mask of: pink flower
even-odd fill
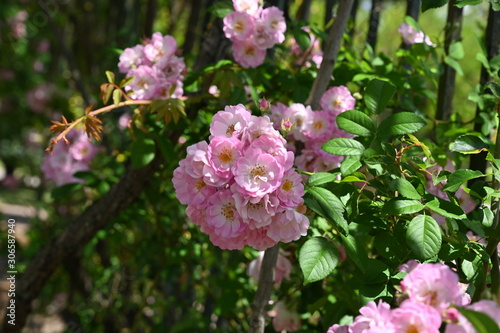
[[[185,159],[186,161],[186,173],[190,175],[191,177],[196,178],[202,178],[204,175],[203,169],[208,163],[207,153],[208,149],[208,144],[204,141],[202,141],[188,147],[187,148],[187,155]]]
[[[233,55],[237,63],[244,67],[249,68],[253,68],[257,67],[263,63],[266,55],[266,51],[256,46],[252,40],[248,40],[244,41],[235,41],[233,44]]]
[[[320,104],[323,110],[331,112],[338,114],[345,111],[354,109],[355,105],[355,100],[346,86],[337,86],[329,89],[324,93],[320,100]]]
[[[27,92],[26,97],[28,105],[33,112],[40,113],[44,112],[48,109],[47,105],[51,98],[54,92],[55,88],[49,84],[43,83],[38,85],[34,88]]]
[[[164,36],[158,32],[154,32],[149,43],[145,45],[143,50],[145,58],[153,64],[157,63],[161,68],[167,61],[168,63],[169,58],[173,56],[177,48],[177,44],[175,39],[169,35]]]
[[[234,199],[232,196],[232,191],[228,190],[223,190],[217,192],[208,199],[211,205],[208,209],[207,220],[208,224],[214,227],[215,234],[227,238],[232,238],[240,236],[247,229],[247,225],[242,220],[236,208]]]
[[[389,304],[379,300],[378,305],[373,301],[370,301],[367,305],[363,307],[359,310],[361,315],[357,316],[354,322],[351,326],[352,333],[363,333],[376,332],[393,333],[397,333],[394,328],[391,322],[391,310]]]
[[[141,65],[134,69],[131,69],[128,73],[127,77],[133,76],[134,80],[130,84],[125,87],[125,90],[129,92],[129,96],[133,99],[139,100],[144,99],[152,99],[156,94],[156,90],[158,89],[159,81],[158,72],[151,67],[143,65]]]
[[[286,25],[283,13],[281,10],[274,6],[263,9],[261,15],[261,19],[265,28],[266,33],[272,36],[276,43],[282,43],[285,39],[284,34],[286,30]]]
[[[248,224],[250,229],[261,228],[268,225],[272,222],[272,218],[276,213],[278,206],[280,202],[275,196],[271,196],[267,194],[261,197],[253,197],[245,196],[237,192],[232,195],[233,196],[238,211],[242,217]]]
[[[197,207],[206,206],[207,200],[215,194],[217,188],[210,186],[208,186],[203,177],[193,177],[188,174],[187,169],[190,167],[185,159],[180,162],[180,166],[174,170],[173,175],[172,182],[174,186],[178,200],[183,204],[189,205],[193,205]]]
[[[299,315],[295,312],[288,309],[287,308],[283,301],[278,301],[273,308],[269,313],[270,316],[273,317],[273,327],[276,332],[280,332],[284,330],[289,332],[293,332],[301,329],[301,320]]]
[[[246,241],[248,245],[260,251],[263,251],[275,245],[277,243],[267,235],[267,227],[264,227],[256,229],[249,229],[247,233],[247,237]]]
[[[234,136],[239,138],[243,130],[248,124],[251,118],[251,113],[241,104],[234,106],[226,106],[224,111],[218,111],[213,117],[210,126],[211,139],[216,136],[223,135],[230,137]]]
[[[269,154],[264,153],[259,149],[248,149],[245,153],[237,162],[233,170],[235,176],[235,180],[239,187],[237,190],[241,193],[247,195],[260,197],[276,190],[281,183],[283,177],[284,171],[283,167],[276,158]]]
[[[405,44],[410,45],[418,43],[424,43],[430,46],[431,46],[435,47],[436,45],[431,41],[429,37],[425,35],[422,31],[418,31],[413,28],[413,27],[406,23],[403,23],[399,26],[398,31],[402,36],[403,40]]]
[[[239,12],[245,12],[253,16],[256,16],[259,12],[260,8],[259,4],[259,0],[233,0],[233,5],[235,10]]]
[[[263,22],[258,21],[255,25],[252,36],[254,45],[258,47],[259,49],[264,50],[265,50],[274,46],[277,42],[277,37],[273,34],[269,34],[266,27]]]
[[[236,138],[232,137],[229,138],[224,135],[220,135],[213,138],[208,146],[207,153],[207,158],[215,173],[220,177],[227,179],[232,177],[231,169],[241,155],[241,149],[242,145],[241,141]]]
[[[86,136],[85,137],[77,141],[71,145],[69,149],[69,153],[74,160],[83,162],[84,163],[89,163],[94,157],[97,154],[98,150],[95,145],[90,142]]]
[[[500,323],[500,306],[493,301],[487,300],[481,300],[469,306],[466,308],[474,311],[481,312],[489,316],[496,324]],[[475,333],[477,332],[471,323],[462,315],[458,314],[458,323],[449,323],[446,327],[445,333]]]
[[[240,12],[236,11],[232,12],[223,19],[224,24],[223,29],[226,37],[230,39],[234,42],[239,41],[243,42],[249,38],[253,34],[254,28],[254,17],[249,14],[245,12]]]
[[[303,203],[304,187],[301,176],[293,169],[289,169],[284,175],[283,178],[282,183],[276,192],[277,197],[279,198],[282,205],[288,207],[295,207]]]
[[[262,149],[276,156],[274,152],[282,147],[286,141],[277,130],[274,129],[273,125],[270,121],[270,119],[266,116],[259,117],[255,116],[251,116],[247,127],[244,129],[241,140],[244,144],[245,148],[249,146],[253,143],[260,145],[264,145],[267,147]],[[269,146],[269,141],[266,142],[258,139],[264,138],[262,137],[267,137],[276,139],[271,142],[277,143],[275,147]]]
[[[274,274],[274,283],[276,287],[279,287],[283,279],[284,278],[290,281],[290,274],[292,269],[292,265],[290,261],[287,257],[288,253],[287,253],[282,250],[280,250],[278,255],[277,262]],[[247,270],[247,274],[251,277],[257,282],[259,281],[260,270],[262,262],[264,255],[264,251],[260,251],[258,257],[249,263]]]
[[[434,333],[438,333],[442,322],[440,313],[438,312],[432,307],[422,303],[414,302],[407,300],[402,303],[400,307],[392,310],[391,321],[394,326],[394,332],[409,332]]]
[[[316,142],[321,142],[323,143],[329,140],[334,132],[339,130],[335,123],[335,119],[334,115],[330,112],[324,111],[313,111],[311,121],[305,129],[304,133],[308,140]]]
[[[420,264],[406,275],[401,284],[403,292],[407,293],[411,301],[428,305],[441,312],[453,304],[461,306],[464,295],[464,290],[460,287],[457,274],[451,270],[448,266],[441,264],[429,264]]]
[[[296,140],[306,141],[307,140],[304,133],[309,127],[313,119],[313,112],[309,106],[305,106],[299,103],[296,103],[289,106],[285,111],[282,118],[292,122],[293,124],[292,130],[290,132]]]
[[[126,73],[132,69],[136,68],[144,63],[145,63],[144,55],[143,50],[144,52],[144,45],[137,45],[131,48],[126,48],[120,56],[118,66],[121,73]]]
[[[328,333],[352,333],[351,327],[348,325],[343,325],[341,326],[337,324],[335,324],[329,328],[327,332]]]
[[[274,221],[269,225],[267,233],[268,237],[272,239],[277,242],[282,242],[286,243],[297,240],[302,236],[306,235],[310,223],[308,218],[304,215],[300,213],[295,209],[289,208],[281,212],[280,212],[273,217]]]

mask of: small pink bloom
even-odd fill
[[[297,210],[292,208],[288,208],[282,212],[279,212],[273,217],[274,221],[269,225],[267,235],[276,242],[282,242],[286,243],[297,240],[302,236],[306,235],[310,224],[309,220],[306,216],[301,213],[297,212]]]
[[[156,90],[158,89],[159,81],[158,73],[151,67],[142,65],[138,67],[129,71],[127,75],[129,77],[133,75],[134,79],[129,85],[125,86],[125,91],[130,92],[129,95],[132,99],[140,100],[143,99],[152,99],[156,94]]]
[[[429,37],[425,35],[422,31],[418,31],[413,28],[413,27],[406,23],[403,23],[399,26],[398,31],[402,36],[403,40],[405,44],[410,45],[418,43],[424,43],[430,46],[431,46],[435,47],[436,45],[431,41]]]
[[[481,312],[489,316],[496,324],[500,323],[500,306],[493,301],[487,300],[481,300],[466,307],[469,309],[477,312]],[[449,323],[446,327],[445,333],[476,333],[477,331],[469,321],[462,315],[458,314],[458,323]]]
[[[233,54],[235,61],[243,67],[250,68],[254,68],[259,66],[265,61],[266,51],[257,47],[250,39],[245,41],[233,41]]]
[[[441,325],[442,321],[440,313],[432,307],[422,303],[416,302],[412,302],[411,300],[407,300],[402,303],[400,307],[392,310],[391,321],[394,326],[395,330],[394,332],[406,332],[439,333],[439,329]]]
[[[338,114],[345,111],[354,109],[355,105],[355,100],[346,86],[337,86],[329,89],[324,93],[320,100],[320,104],[323,110],[331,112]]]
[[[274,6],[263,9],[261,15],[261,19],[263,24],[265,28],[266,33],[272,37],[275,43],[282,43],[285,39],[284,34],[286,30],[286,25],[283,13],[281,10]]]
[[[276,242],[267,235],[267,227],[264,227],[256,229],[247,229],[247,245],[251,246],[257,250],[263,251],[277,244]]]
[[[289,169],[284,175],[282,183],[276,192],[277,197],[279,198],[283,206],[290,207],[295,207],[303,203],[304,187],[301,176],[293,169]]]
[[[270,120],[267,116],[251,116],[247,127],[243,131],[241,140],[244,144],[245,148],[257,141],[259,144],[265,144],[268,148],[263,149],[267,152],[269,148],[273,151],[279,147],[283,147],[286,141],[281,135],[274,127]],[[266,145],[263,140],[258,140],[264,137],[270,137],[275,144],[268,142]],[[281,146],[278,142],[278,141],[282,143]]]
[[[221,237],[230,238],[238,237],[244,233],[248,226],[243,221],[236,208],[234,199],[232,196],[232,191],[228,190],[223,190],[217,192],[209,198],[210,206],[208,207],[207,222],[214,227],[214,232]]]
[[[228,179],[232,177],[231,169],[241,155],[241,148],[242,144],[241,141],[236,138],[232,137],[229,138],[224,135],[220,135],[213,138],[208,146],[207,153],[208,161],[218,176]]]
[[[328,333],[352,333],[352,330],[350,326],[348,325],[343,325],[341,326],[337,324],[335,324],[329,328],[327,332]]]
[[[332,138],[332,133],[339,129],[338,128],[335,123],[335,119],[334,115],[330,112],[324,111],[312,111],[312,120],[304,130],[304,134],[308,140],[316,142],[325,142],[331,138]]]
[[[251,118],[251,113],[241,104],[234,106],[226,106],[224,111],[218,111],[213,117],[210,126],[211,139],[216,136],[223,135],[230,137],[235,137],[240,138],[243,130],[248,124]]]
[[[243,219],[248,225],[250,229],[261,228],[268,225],[272,222],[272,218],[276,213],[280,201],[274,196],[267,194],[261,197],[251,197],[243,195],[237,192],[232,195],[235,200],[236,208]]]
[[[208,199],[215,194],[217,188],[207,185],[207,184],[202,177],[193,177],[188,174],[187,169],[190,167],[185,159],[180,161],[179,167],[174,170],[172,182],[174,186],[178,200],[183,204],[192,205],[198,207],[206,204]]]
[[[119,59],[118,67],[121,73],[126,73],[132,69],[136,68],[146,62],[144,58],[144,45],[137,45],[131,48],[126,48],[120,56]]]
[[[233,42],[240,41],[244,42],[246,40],[251,36],[254,31],[254,17],[245,12],[240,12],[236,11],[230,13],[223,19],[224,25],[223,29],[226,37],[232,40]]]
[[[269,314],[273,319],[273,327],[276,332],[280,332],[284,330],[291,332],[297,331],[301,329],[301,320],[299,314],[293,311],[290,311],[286,306],[283,301],[278,301],[270,312]]]
[[[197,143],[188,147],[187,148],[187,155],[185,159],[186,161],[186,173],[190,175],[191,177],[196,178],[202,178],[204,174],[203,169],[208,163],[207,153],[208,145],[205,141],[201,141]]]
[[[313,119],[313,112],[309,106],[305,106],[299,103],[296,103],[289,106],[285,111],[282,118],[291,121],[293,124],[292,130],[290,132],[296,140],[307,141],[307,139],[304,134],[309,127]]]
[[[173,56],[177,48],[177,42],[172,36],[168,35],[164,36],[158,32],[154,32],[151,39],[144,47],[144,54],[145,58],[149,60],[152,64],[159,63],[160,68],[163,63],[167,62],[169,58]]]
[[[280,250],[278,255],[277,262],[275,270],[274,279],[275,286],[278,287],[281,285],[283,278],[290,280],[290,274],[292,269],[292,265],[290,261],[287,256],[287,253],[281,250]],[[263,257],[264,257],[264,251],[260,251],[258,257],[249,263],[247,270],[247,274],[251,277],[258,283]]]
[[[394,328],[391,322],[391,312],[390,305],[380,300],[377,305],[374,301],[370,301],[367,305],[363,307],[359,310],[361,315],[357,316],[354,322],[351,326],[352,333],[380,332],[391,333],[397,333]]]
[[[235,11],[248,13],[249,14],[256,17],[260,10],[260,7],[259,0],[233,0],[233,4]]]

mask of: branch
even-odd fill
[[[264,256],[261,266],[257,291],[253,302],[251,306],[252,311],[249,320],[250,328],[249,333],[264,333],[265,323],[266,307],[269,301],[274,281],[275,268],[279,251],[279,245],[277,244],[274,246],[266,250]]]
[[[314,82],[308,98],[305,104],[311,105],[312,109],[319,109],[319,102],[321,97],[326,90],[330,81],[334,66],[340,49],[340,45],[342,41],[344,32],[350,15],[354,0],[340,0],[340,2],[336,17],[331,28],[328,41],[325,48],[322,62],[317,76]]]

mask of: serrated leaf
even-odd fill
[[[422,0],[421,7],[421,11],[424,12],[430,9],[437,8],[441,7],[447,4],[449,0]]]
[[[496,82],[490,82],[488,85],[492,92],[494,96],[498,99],[500,99],[500,84]]]
[[[133,76],[128,76],[130,77],[125,77],[125,78],[121,80],[119,85],[122,89],[123,88],[128,85],[133,81],[135,77]]]
[[[459,41],[455,41],[450,45],[448,55],[453,58],[458,60],[463,58],[465,54],[464,51],[462,43]]]
[[[351,174],[356,171],[360,168],[362,167],[362,163],[360,162],[359,155],[355,155],[357,156],[347,156],[341,164],[340,169],[343,176],[346,176]]]
[[[311,43],[311,39],[310,38],[309,33],[298,27],[297,26],[294,30],[293,28],[293,34],[296,41],[302,51],[306,51],[309,47]]]
[[[418,200],[422,199],[420,195],[412,184],[407,180],[403,178],[397,178],[392,181],[391,182],[389,186],[392,190],[396,191],[401,195],[406,198],[411,199]]]
[[[424,208],[423,204],[416,200],[409,200],[396,198],[392,198],[383,206],[382,211],[383,214],[394,215],[407,214],[411,214],[416,213],[420,211]]]
[[[408,245],[420,260],[426,260],[432,258],[437,255],[441,247],[441,240],[442,240],[440,227],[436,221],[431,216],[419,215],[412,219],[412,220],[409,224],[406,234],[406,240]]]
[[[100,86],[100,97],[104,104],[108,104],[108,103],[115,88],[114,85],[113,85],[109,83],[105,83]]]
[[[453,58],[449,56],[445,56],[444,58],[444,62],[449,66],[455,70],[460,76],[463,76],[464,74],[461,65]]]
[[[457,191],[462,184],[467,181],[483,176],[482,172],[476,170],[464,169],[460,169],[449,175],[448,180],[443,189],[445,191],[453,192]]]
[[[345,209],[343,204],[340,199],[331,192],[326,189],[319,187],[308,188],[306,193],[309,195],[305,199],[306,206],[310,208],[330,222],[339,232],[346,234],[348,233],[348,224],[343,215]]]
[[[105,73],[109,83],[113,83],[114,85],[115,81],[115,75],[114,73],[110,71],[106,71]]]
[[[368,83],[365,93],[364,99],[367,107],[372,113],[377,114],[383,111],[393,96],[396,91],[396,87],[392,84],[386,81],[383,81],[378,79],[374,79]]]
[[[307,184],[310,186],[314,186],[321,185],[327,183],[333,182],[336,178],[338,174],[338,171],[337,173],[317,172],[319,173],[315,173],[309,177]]]
[[[301,248],[299,254],[299,262],[304,278],[304,285],[323,279],[333,272],[338,263],[339,257],[338,250],[334,243],[322,237],[313,237],[305,242]]]
[[[468,309],[457,307],[457,309],[474,327],[477,333],[500,333],[500,328],[498,324],[488,315],[484,313],[475,311]]]
[[[467,5],[478,5],[483,3],[485,1],[483,0],[456,0],[455,6],[461,8],[462,8]]]
[[[132,168],[137,169],[143,167],[147,165],[154,159],[156,151],[156,146],[154,141],[151,139],[144,138],[146,139],[140,139],[136,141],[132,144],[131,150],[131,154]]]
[[[353,261],[360,271],[365,272],[369,259],[365,250],[360,240],[352,235],[346,235],[348,236],[341,235],[342,241],[348,257],[350,259]]]
[[[410,112],[399,112],[391,115],[382,121],[377,131],[377,135],[381,137],[385,137],[395,135],[402,135],[416,132],[426,125],[426,120],[414,113]]]
[[[216,17],[220,18],[224,18],[226,16],[230,13],[234,11],[234,8],[232,2],[227,0],[222,0],[214,2],[212,6],[210,6],[208,10],[213,13]]]
[[[478,136],[467,134],[458,137],[453,143],[451,150],[454,151],[466,154],[476,154],[480,152],[488,149],[488,145],[481,139]]]
[[[482,206],[481,205],[480,210],[482,214],[482,225],[487,228],[492,226],[494,221],[494,215],[490,208],[486,206]]]
[[[428,201],[425,206],[436,213],[444,217],[449,218],[457,219],[461,220],[466,218],[465,214],[461,207],[456,205],[450,201],[444,200],[438,197],[434,197],[433,200]]]
[[[354,110],[348,110],[338,115],[336,120],[339,127],[350,133],[361,136],[370,136],[374,134],[376,127],[372,120],[368,116],[362,112]]]
[[[113,92],[113,101],[116,107],[121,102],[122,92],[121,90],[117,89],[116,88]]]
[[[343,138],[335,138],[323,144],[322,149],[331,154],[336,155],[361,155],[366,148],[359,142],[353,139]]]

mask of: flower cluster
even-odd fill
[[[161,33],[155,32],[150,40],[146,40],[144,44],[140,44],[133,47],[125,49],[119,58],[120,60],[118,65],[120,72],[125,73],[127,77],[134,77],[134,80],[124,88],[132,99],[159,99],[178,98],[183,95],[183,81],[186,68],[183,58],[176,56],[177,50],[177,42],[173,37],[168,35],[164,36]]]
[[[85,171],[89,169],[89,164],[100,149],[90,141],[84,131],[78,130],[74,130],[69,132],[66,137],[70,144],[60,143],[56,144],[51,154],[45,155],[41,169],[46,179],[52,180],[59,186],[71,183],[83,182],[83,179],[79,179],[73,176],[77,171]]]
[[[314,36],[310,31],[309,27],[302,27],[302,30],[306,31],[309,35],[310,39],[310,44],[306,50],[302,50],[302,49],[294,38],[290,39],[291,46],[290,44],[291,53],[295,60],[296,65],[309,67],[311,66],[311,62],[315,64],[317,68],[320,68],[321,63],[323,59],[323,53],[320,44],[319,39]]]
[[[423,33],[425,32],[415,30],[412,26],[406,23],[403,23],[399,26],[398,31],[401,35],[405,44],[410,45],[420,43],[424,43],[430,46],[431,46],[435,47],[436,45],[432,42],[428,36]]]
[[[281,241],[288,242],[295,240],[306,234],[309,226],[309,219],[302,213],[304,188],[300,176],[293,168],[294,154],[285,148],[286,142],[267,116],[259,117],[252,115],[242,104],[234,106],[226,106],[224,111],[217,112],[213,117],[210,127],[210,143],[202,141],[187,148],[187,157],[179,162],[179,166],[174,172],[173,182],[177,197],[182,204],[188,205],[186,212],[190,219],[209,235],[213,244],[224,249],[242,249],[246,244],[262,251]]]
[[[285,39],[286,24],[284,19],[283,12],[276,7],[272,6],[264,9],[257,0],[233,0],[233,3],[235,11],[226,16],[223,21],[224,25],[223,29],[226,37],[230,39],[233,43],[233,55],[236,61],[243,67],[257,67],[263,63],[266,55],[266,49],[273,47],[276,43],[282,43]]]
[[[485,313],[497,322],[500,320],[500,306],[494,302],[483,300],[470,305],[471,298],[465,291],[465,286],[459,283],[458,275],[446,265],[426,263],[422,264],[413,261],[404,265],[403,271],[408,273],[401,282],[402,295],[403,301],[397,308],[391,309],[389,304],[382,301],[376,303],[372,301],[360,309],[360,313],[351,325],[340,326],[336,324],[329,328],[328,333],[338,333],[342,332],[353,333],[384,332],[388,333],[409,332],[418,332],[439,333],[442,323],[447,323],[445,333],[452,333],[456,332],[471,333],[475,332],[471,324],[458,311],[454,306],[463,307]]]
[[[299,151],[297,151],[295,165],[302,170],[312,172],[329,171],[339,166],[344,156],[334,155],[330,154],[321,149],[323,144],[333,138],[346,137],[352,137],[352,135],[342,130],[337,126],[336,117],[341,113],[345,111],[354,109],[355,104],[355,100],[346,86],[337,86],[329,89],[324,93],[320,101],[322,110],[318,111],[313,111],[310,106],[305,106],[299,103],[292,104],[288,107],[280,103],[271,107],[271,117],[275,124],[276,128],[281,128],[289,132],[287,138],[287,142],[300,141],[303,143],[303,148]]]

